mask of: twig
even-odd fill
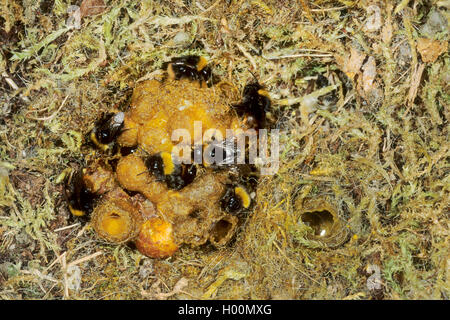
[[[254,69],[255,70],[257,70],[257,66],[255,60],[253,58],[243,46],[238,43],[236,43],[236,45],[239,49],[244,55],[244,56],[248,58]]]
[[[203,9],[204,11],[199,15],[202,15],[208,12],[213,9],[216,5],[220,3],[223,0],[217,0],[216,2],[212,4],[209,8],[205,9]],[[195,3],[198,4],[198,2]]]
[[[19,90],[19,88],[17,84],[11,79],[7,73],[8,72],[2,72],[2,76],[4,77],[6,82],[10,85],[11,88],[15,90]],[[22,94],[20,94],[20,97],[24,102],[29,103],[30,101],[30,99]]]
[[[42,299],[42,300],[46,300],[51,291],[58,283],[55,283],[46,293]]]
[[[329,54],[310,54],[307,53],[303,54],[294,54],[290,55],[272,56],[262,55],[263,58],[269,60],[273,60],[289,58],[308,57],[333,57],[333,55]]]
[[[55,283],[59,283],[59,281],[55,279],[54,278],[47,275],[42,274],[39,270],[35,269],[32,269],[32,271],[27,270],[23,270],[21,271],[22,273],[27,274],[34,275],[42,279],[50,281]],[[45,293],[45,290],[44,291]]]
[[[87,261],[96,257],[104,253],[100,250],[95,253],[79,259],[72,262],[68,264],[68,268],[76,265]]]
[[[338,108],[337,111],[341,111],[339,110],[344,107],[355,95],[354,91],[353,93],[349,94],[343,102]]]
[[[20,89],[19,88],[16,83],[12,80],[6,72],[3,72],[2,75],[4,77],[6,82],[10,85],[12,89],[16,90]]]
[[[27,118],[34,120],[44,121],[53,119],[58,113],[62,108],[67,100],[69,96],[68,94],[63,101],[58,109],[52,115],[45,117],[40,117],[38,118],[27,115],[29,114],[29,111],[26,115]],[[34,110],[32,111],[36,111],[38,110]]]
[[[65,252],[62,257],[61,263],[61,267],[63,271],[63,278],[64,294],[64,298],[67,299],[69,298],[69,294],[68,287],[69,287],[67,273],[67,268],[66,257]]]
[[[59,228],[54,230],[54,232],[57,232],[69,229],[80,225],[80,223],[75,223],[75,224]]]
[[[340,7],[337,7],[321,9],[310,9],[311,12],[320,12],[335,11],[342,10],[348,8],[348,6],[344,6]]]
[[[64,253],[60,255],[44,270],[44,272],[48,271],[51,267],[60,261],[63,256],[65,257],[65,256],[67,252],[64,252]]]

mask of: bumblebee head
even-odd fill
[[[252,83],[248,84],[244,87],[243,94],[243,102],[251,105],[255,109],[259,109],[263,111],[267,112],[270,105],[270,96],[268,91],[264,89],[262,85],[257,82]]]
[[[253,128],[257,128],[264,127],[266,123],[266,114],[270,108],[271,102],[269,93],[264,89],[262,85],[257,82],[253,82],[248,84],[244,87],[242,101],[238,104],[233,106],[239,116],[244,116],[246,122],[249,127]]]
[[[146,159],[145,164],[148,169],[159,181],[163,181],[165,180],[165,176],[164,172],[165,170],[164,161],[161,155],[162,154],[156,154],[151,156]]]

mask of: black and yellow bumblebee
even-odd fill
[[[179,190],[192,182],[196,176],[197,172],[197,168],[195,164],[186,164],[182,163],[178,164],[174,162],[172,158],[172,154],[168,152],[161,152],[151,156],[145,160],[145,163],[150,172],[156,177],[158,181],[164,181],[169,189]]]
[[[92,212],[98,196],[90,191],[86,185],[83,178],[84,169],[76,172],[69,177],[66,181],[64,190],[64,194],[69,210],[73,216],[83,218],[88,218],[91,213]]]
[[[237,144],[237,140],[234,136],[232,139],[216,140],[211,141],[205,144],[203,148],[203,165],[206,167],[210,167],[214,169],[224,169],[228,168],[232,165],[236,165],[238,159],[245,150],[240,150]]]
[[[266,125],[266,114],[270,110],[271,102],[269,94],[262,85],[257,82],[252,83],[248,84],[244,87],[242,100],[239,104],[233,105],[233,109],[237,112],[238,115],[245,118],[245,121],[250,128],[256,128],[254,129],[264,128]]]
[[[225,212],[230,213],[236,215],[240,214],[244,210],[250,208],[252,201],[251,196],[245,187],[241,185],[227,184],[226,189],[223,195],[220,200],[221,207]]]
[[[170,79],[179,80],[185,78],[196,81],[204,82],[207,83],[211,78],[211,69],[207,65],[207,60],[205,57],[192,55],[173,58],[170,62],[163,63],[163,67],[167,72]]]
[[[124,112],[118,112],[116,113],[109,113],[105,114],[97,121],[93,130],[89,134],[89,138],[92,143],[99,149],[105,152],[115,149],[116,146],[115,143],[116,138],[121,134],[124,122]]]

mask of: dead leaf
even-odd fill
[[[231,32],[228,26],[228,23],[225,17],[223,17],[220,22],[221,22],[221,32],[228,34],[231,34]]]
[[[425,64],[420,64],[413,74],[411,79],[411,83],[409,92],[408,97],[408,102],[409,106],[412,106],[412,104],[417,95],[418,90],[423,72],[425,67]]]
[[[150,292],[144,291],[146,290],[141,290],[141,295],[159,300],[165,300],[170,297],[176,294],[182,293],[186,293],[182,290],[188,285],[188,279],[183,277],[176,283],[172,291],[171,291],[167,293],[163,293],[159,287],[159,286],[161,282],[159,279],[151,286],[152,291]]]
[[[188,279],[183,277],[175,284],[174,288],[171,292],[165,293],[159,293],[155,294],[155,298],[158,300],[165,300],[170,297],[176,294],[184,292],[182,291],[188,284]]]
[[[176,283],[173,289],[172,293],[178,293],[182,291],[188,284],[188,279],[183,277]]]
[[[69,28],[81,29],[81,11],[79,7],[75,5],[72,5],[68,7],[67,12],[69,15],[68,19],[66,21],[66,26]]]
[[[387,14],[386,20],[383,27],[381,34],[382,39],[385,44],[389,44],[391,42],[393,34],[394,28],[394,26],[392,20],[391,12],[393,8],[392,9],[392,4],[388,3],[386,8]]]
[[[99,14],[105,11],[106,7],[104,0],[83,0],[83,1],[80,7],[81,15],[81,17],[92,16]]]
[[[374,5],[370,5],[370,6],[366,8],[368,17],[365,27],[365,29],[369,32],[374,32],[378,30],[382,25],[381,10],[378,6]]]
[[[374,88],[374,80],[376,76],[376,66],[375,59],[371,56],[370,56],[367,61],[362,68],[363,69],[362,82],[363,89],[366,93],[367,92]]]
[[[342,56],[336,56],[336,59],[337,63],[341,65],[341,69],[349,78],[353,80],[356,75],[360,73],[360,70],[364,60],[365,60],[366,56],[365,54],[352,47],[351,47],[350,51],[350,55]]]
[[[417,41],[417,49],[421,55],[423,61],[426,62],[434,62],[442,53],[446,52],[448,47],[448,43],[447,41],[443,41],[433,40],[426,38],[419,38]]]

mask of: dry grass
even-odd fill
[[[68,1],[2,0],[0,6],[0,299],[136,299],[159,298],[270,299],[447,299],[449,295],[449,108],[448,1],[413,0],[409,1],[283,1],[255,0],[143,1],[107,0],[104,13],[82,17],[80,29],[66,28]],[[163,261],[146,258],[128,246],[113,246],[99,240],[88,226],[71,220],[63,199],[60,175],[66,168],[80,166],[88,151],[82,147],[82,139],[102,112],[114,106],[125,108],[135,83],[156,75],[165,60],[184,54],[200,54],[208,57],[217,76],[241,88],[256,75],[272,95],[275,126],[283,130],[279,173],[263,179],[257,193],[257,206],[233,244],[223,250],[182,248],[174,257]],[[334,202],[350,233],[350,240],[336,248],[319,248],[306,238],[301,224],[299,204],[304,199],[324,196]],[[380,271],[382,289],[368,289],[367,282],[375,268]],[[320,90],[315,84],[318,73],[334,80],[333,87]],[[436,41],[432,48],[425,48],[421,37]]]

